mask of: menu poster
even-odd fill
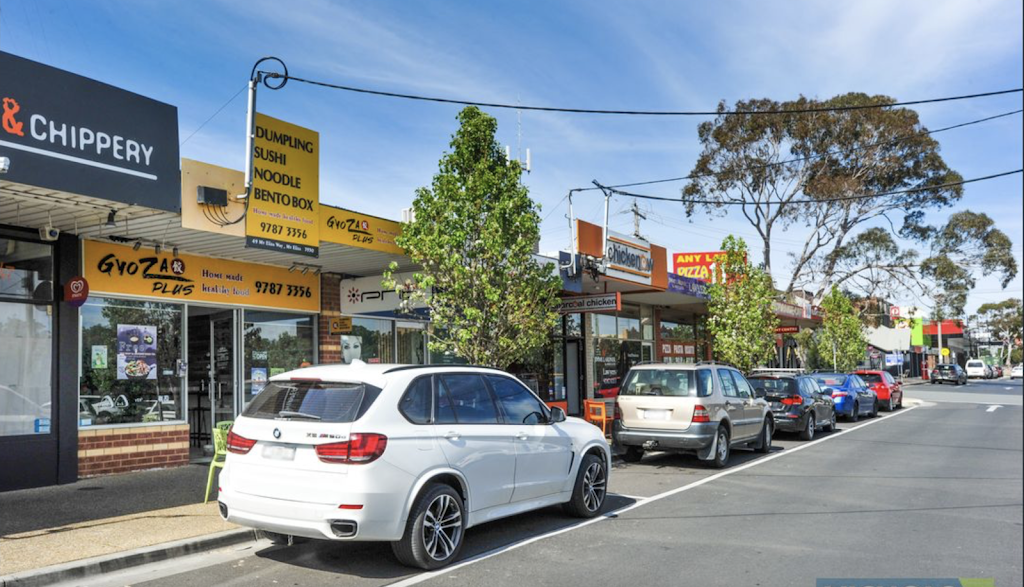
[[[268,379],[268,369],[266,368],[255,367],[251,369],[251,395],[255,396],[261,392],[266,386]]]
[[[93,369],[104,369],[108,368],[108,360],[107,345],[92,345],[91,350],[91,365]]]
[[[157,341],[156,326],[138,325],[126,325],[118,324],[117,329],[117,380],[140,380],[144,379],[153,380],[157,379],[157,364],[156,355]]]

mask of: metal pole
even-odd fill
[[[253,144],[255,136],[256,90],[261,80],[262,74],[256,73],[255,77],[252,78],[248,84],[248,92],[246,128],[246,147],[245,170],[245,192],[235,197],[238,199],[246,199],[251,193],[253,174]]]
[[[944,357],[942,352],[943,348],[942,333],[942,321],[941,316],[938,322],[938,327],[937,331],[938,337],[939,359],[940,364],[944,362]]]

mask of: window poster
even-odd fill
[[[157,376],[157,364],[156,357],[157,339],[156,326],[140,325],[128,325],[118,324],[117,329],[117,380],[155,380]]]
[[[357,359],[362,359],[362,337],[353,335],[341,335],[342,356],[341,361],[342,364],[350,364]],[[371,360],[370,362],[375,362]]]
[[[261,368],[255,367],[251,369],[251,395],[257,395],[265,388],[268,378],[268,368]]]
[[[91,359],[90,361],[93,369],[104,369],[108,368],[108,360],[107,345],[92,345],[91,350]]]

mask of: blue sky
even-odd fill
[[[178,106],[182,141],[244,85],[255,60],[268,54],[283,58],[294,75],[380,89],[491,101],[596,108],[708,110],[719,102],[758,97],[786,100],[802,95],[823,98],[850,91],[887,94],[903,101],[1020,87],[1022,83],[1022,6],[1019,1],[833,2],[489,2],[175,1],[1,0],[0,5],[0,49],[107,82]],[[321,132],[321,201],[395,219],[419,186],[428,185],[453,131],[458,107],[356,95],[294,83],[279,92],[261,91],[259,110]],[[570,246],[565,193],[594,179],[613,184],[687,174],[699,151],[695,118],[659,119],[523,112],[521,146],[532,150],[534,171],[524,180],[543,209],[542,252]],[[1020,168],[1022,159],[1022,118],[1018,116],[938,135],[946,163],[967,178]],[[687,219],[679,205],[654,202],[641,232],[671,251],[715,250],[727,232],[749,237],[754,230],[738,217]],[[1019,263],[1024,236],[1021,175],[967,186],[965,198],[952,210],[928,215],[938,223],[951,211],[968,209],[989,214],[1012,239]],[[240,95],[182,147],[182,156],[235,168],[243,167],[244,94]],[[919,106],[923,123],[932,129],[1022,107],[1021,94],[990,99]],[[1022,293],[1020,276],[1003,292],[994,278],[981,278],[968,308]],[[788,278],[786,252],[800,245],[803,231],[794,227],[772,246],[777,282]],[[601,197],[591,192],[574,198],[577,216],[600,223]],[[517,149],[517,113],[498,110],[500,141]],[[611,228],[631,233],[633,217],[622,212],[633,201],[617,198],[611,205]],[[644,190],[652,195],[677,196],[680,184],[665,184]],[[755,257],[761,246],[749,238]]]

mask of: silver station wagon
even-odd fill
[[[774,423],[769,405],[764,399],[755,396],[755,391],[742,374],[733,367],[722,364],[647,364],[633,367],[626,376],[617,399],[613,438],[627,462],[638,462],[646,451],[651,450],[690,453],[717,468],[726,467],[732,447],[749,447],[766,454],[770,449]]]

